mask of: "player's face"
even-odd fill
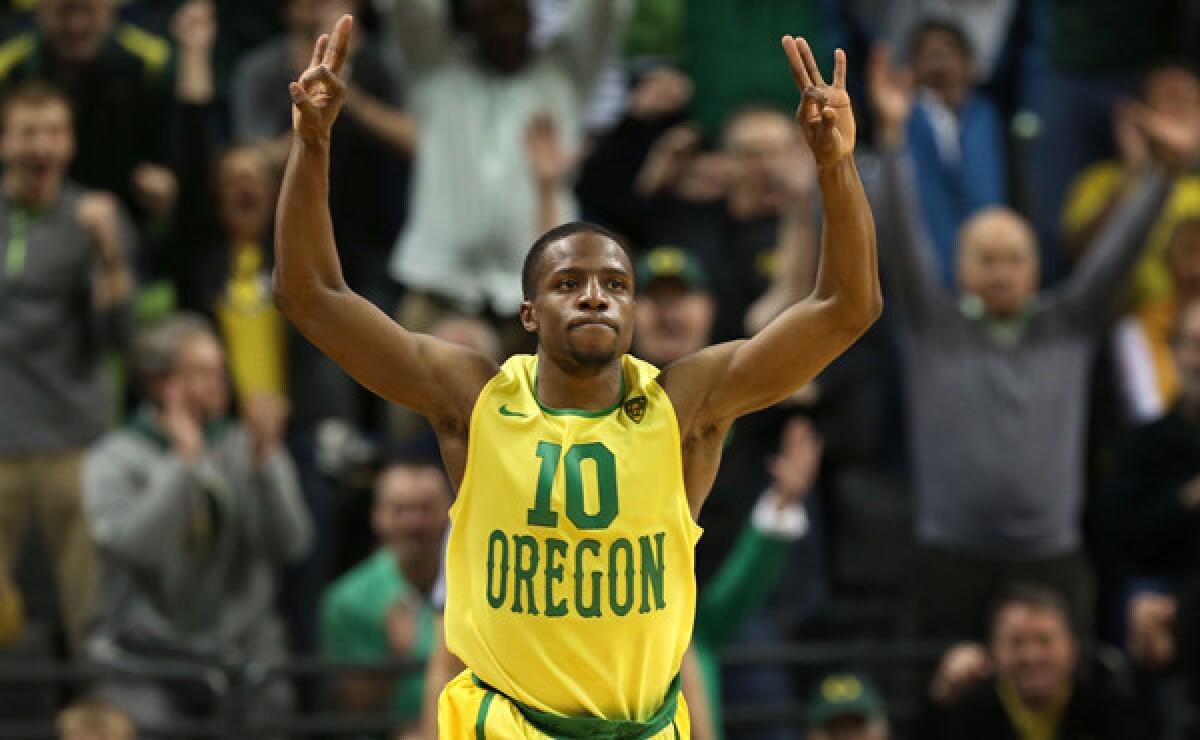
[[[180,346],[173,375],[181,384],[186,405],[197,418],[204,420],[219,418],[224,415],[229,401],[229,388],[223,350],[216,338],[207,334],[195,334],[186,338]]]
[[[1200,221],[1191,221],[1179,226],[1173,235],[1167,255],[1167,262],[1175,287],[1177,297],[1184,301],[1200,298]]]
[[[707,293],[691,289],[678,279],[657,279],[639,296],[635,313],[635,354],[657,366],[663,367],[707,345],[715,313],[715,303]]]
[[[69,108],[61,102],[53,101],[38,105],[13,104],[8,110],[0,143],[0,155],[6,171],[16,180],[16,189],[20,192],[43,192],[56,188],[61,181],[74,154],[74,140]]]
[[[49,46],[58,57],[70,62],[81,63],[89,61],[98,55],[112,26],[114,18],[114,0],[42,0],[38,12],[38,24]]]
[[[1200,302],[1194,299],[1179,316],[1179,324],[1175,344],[1175,356],[1180,375],[1183,397],[1190,403],[1200,402]]]
[[[606,367],[627,352],[631,344],[634,304],[632,268],[623,250],[608,238],[596,233],[578,233],[550,245],[541,256],[535,298],[522,305],[522,319],[526,329],[538,333],[539,348],[565,367],[583,370]]]
[[[963,291],[979,297],[990,316],[1011,317],[1019,313],[1035,295],[1038,276],[1036,250],[1028,229],[1014,218],[1004,214],[989,214],[964,228],[958,268],[960,285]]]
[[[380,539],[402,563],[439,556],[441,549],[441,541],[448,522],[450,495],[445,476],[436,468],[405,465],[397,465],[384,470],[376,484],[376,498],[373,511],[373,524]]]
[[[1032,706],[1043,706],[1057,698],[1068,684],[1076,661],[1075,643],[1063,616],[1055,610],[1016,604],[1003,609],[996,620],[992,638],[992,648],[999,678],[1011,682],[1024,702]]]

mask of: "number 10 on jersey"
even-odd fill
[[[563,457],[561,445],[541,440],[535,452],[541,463],[533,507],[528,511],[527,522],[530,526],[557,527],[559,514],[551,508],[552,489],[561,458],[565,481],[566,515],[573,525],[580,530],[595,530],[607,528],[617,516],[619,507],[617,487],[615,458],[610,450],[600,442],[581,443],[572,445]],[[585,461],[593,461],[598,495],[598,510],[592,513],[587,512],[584,501],[583,469]]]

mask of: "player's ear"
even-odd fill
[[[519,315],[522,324],[525,330],[530,333],[536,333],[539,328],[539,324],[535,316],[533,302],[528,300],[522,302]]]

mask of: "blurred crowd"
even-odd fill
[[[843,0],[4,0],[0,19],[0,662],[85,659],[121,669],[55,706],[60,738],[122,738],[216,711],[206,696],[152,677],[152,665],[191,660],[269,669],[299,655],[351,662],[426,661],[437,642],[441,548],[453,494],[426,421],[367,394],[279,317],[271,295],[275,198],[291,139],[289,84],[308,65],[316,38],[346,12],[356,15],[345,106],[333,133],[329,202],[346,283],[408,328],[465,344],[497,360],[534,347],[518,321],[521,262],[536,236],[565,221],[593,220],[627,239],[637,267],[635,354],[661,367],[707,344],[752,335],[813,288],[823,248],[818,173],[792,120],[797,96],[778,41],[783,33],[806,36],[828,77],[835,47],[846,49],[859,133],[858,164],[874,213],[887,309],[867,336],[784,404],[738,421],[728,439],[697,554],[700,594],[693,650],[700,668],[696,737],[797,738],[783,723],[722,731],[723,706],[802,704],[810,739],[1162,739],[1200,704],[1200,3],[1184,0]],[[423,675],[347,670],[330,686],[266,679],[248,713],[268,719],[320,704],[350,715],[388,712],[398,738],[417,738],[429,702]],[[825,677],[772,664],[720,666],[723,650],[848,639],[933,644],[946,649],[931,671],[914,671],[897,686],[849,665]],[[0,717],[28,718],[30,704],[0,694]],[[888,720],[896,695],[911,705],[907,721]]]

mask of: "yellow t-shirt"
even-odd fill
[[[445,627],[447,645],[483,682],[525,705],[561,715],[644,721],[659,710],[689,642],[695,609],[694,548],[701,531],[691,517],[684,488],[680,440],[675,413],[652,365],[628,356],[622,359],[622,393],[617,405],[600,413],[542,407],[535,394],[537,357],[522,354],[509,359],[481,392],[471,416],[466,471],[451,513],[452,525],[446,560],[447,588]]]
[[[1148,235],[1142,256],[1136,266],[1132,278],[1130,296],[1130,308],[1135,311],[1148,304],[1168,299],[1173,295],[1174,289],[1164,256],[1175,226],[1182,220],[1200,216],[1200,177],[1189,175],[1176,178],[1166,203]],[[1062,228],[1065,233],[1077,231],[1098,217],[1116,189],[1123,186],[1127,179],[1124,167],[1118,162],[1102,162],[1087,169],[1075,179],[1068,193],[1062,219]]]
[[[263,392],[281,396],[286,395],[286,340],[285,325],[271,298],[268,274],[263,272],[263,252],[257,244],[247,244],[236,250],[230,276],[216,307],[216,315],[228,352],[232,378],[238,394],[244,398]]]

